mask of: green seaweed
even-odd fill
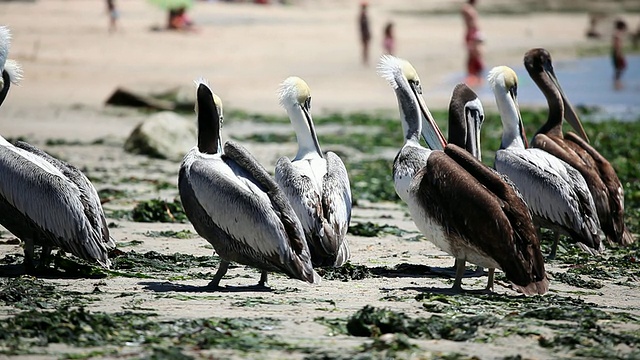
[[[323,279],[328,280],[339,280],[344,282],[354,280],[361,280],[368,277],[372,276],[370,269],[364,265],[355,265],[348,261],[340,267],[330,267],[320,268],[316,269],[318,273]]]
[[[363,222],[361,223],[356,223],[349,226],[348,233],[352,235],[367,237],[375,237],[383,235],[393,235],[399,237],[403,235],[407,232],[398,228],[397,226],[387,225],[380,225],[370,222]]]
[[[399,202],[400,200],[395,191],[392,173],[392,162],[385,159],[375,159],[371,160],[366,160],[344,163],[349,174],[352,193],[353,204],[357,206],[360,201],[380,202],[382,201]]]
[[[474,337],[479,327],[483,325],[494,325],[498,320],[495,316],[485,314],[470,316],[447,317],[434,315],[427,319],[417,318],[411,318],[402,313],[386,309],[380,309],[367,305],[350,317],[346,325],[348,333],[353,336],[376,337],[390,333],[399,333],[413,338],[442,339],[457,341],[465,341]]]
[[[98,195],[102,204],[117,199],[127,198],[131,196],[130,192],[125,190],[118,189],[112,188],[105,188],[98,190]]]
[[[566,273],[548,273],[553,276],[553,281],[559,281],[572,286],[581,288],[590,289],[599,289],[604,286],[602,282],[593,280],[588,280],[584,279],[579,275],[573,273],[569,273],[565,272]]]
[[[151,200],[139,202],[131,212],[131,220],[138,222],[178,222],[182,223],[187,222],[187,218],[181,203],[177,198],[170,202],[160,199],[153,199]]]
[[[53,343],[67,344],[79,347],[136,345],[153,349],[164,348],[174,353],[177,349],[170,349],[175,346],[202,349],[221,348],[249,352],[271,349],[291,348],[290,345],[272,336],[262,334],[262,330],[277,326],[279,322],[273,319],[216,318],[200,319],[176,319],[159,321],[154,313],[119,312],[115,313],[91,312],[82,308],[72,308],[65,307],[52,311],[28,310],[0,322],[0,346],[5,354],[28,354],[32,346],[46,346]]]
[[[33,309],[53,309],[61,306],[78,305],[86,304],[88,300],[82,293],[73,291],[61,290],[58,286],[30,276],[27,275],[14,278],[0,278],[0,304],[13,307],[24,310]]]
[[[184,230],[174,231],[175,230],[155,231],[148,231],[144,233],[144,235],[152,238],[163,237],[182,239],[187,239],[196,237],[198,235],[185,228]]]
[[[220,262],[219,258],[211,256],[197,256],[179,253],[169,254],[163,254],[153,251],[141,253],[132,250],[114,258],[113,261],[112,269],[122,272],[150,274],[155,273],[178,273],[183,274],[194,268],[214,268],[218,266]]]

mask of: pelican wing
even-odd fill
[[[192,184],[194,193],[199,202],[214,223],[234,239],[247,245],[266,256],[276,256],[283,259],[287,251],[288,238],[283,225],[271,203],[265,200],[264,195],[259,193],[260,189],[248,187],[230,171],[221,167],[227,167],[225,163],[221,161],[216,162],[194,161],[189,171],[189,178]]]
[[[315,237],[324,237],[324,231],[322,218],[323,214],[321,200],[321,194],[318,194],[311,180],[308,176],[302,174],[291,162],[289,158],[285,157],[281,157],[278,161],[275,168],[275,180],[289,200],[290,204],[300,221],[305,233]]]
[[[462,245],[474,248],[485,255],[492,257],[506,274],[509,280],[520,286],[525,287],[540,282],[540,292],[546,291],[547,281],[539,248],[535,249],[537,241],[535,231],[528,216],[526,209],[519,214],[507,203],[498,197],[446,153],[457,150],[458,155],[465,156],[462,149],[447,147],[449,151],[432,153],[426,166],[417,173],[412,184],[421,208],[440,224],[448,236],[460,239],[460,245],[451,244],[452,249]],[[514,217],[519,218],[520,222],[513,222]],[[539,292],[535,284],[532,291]],[[524,225],[524,230],[515,228]]]
[[[325,230],[327,237],[331,244],[330,248],[335,252],[335,248],[339,248],[340,257],[343,264],[349,257],[349,249],[345,238],[348,228],[350,222],[351,214],[352,201],[349,178],[345,167],[341,159],[334,152],[327,152],[325,157],[327,162],[327,172],[324,177],[323,182],[323,190],[322,201],[324,216],[327,222],[325,226],[329,228]],[[335,266],[342,265],[336,263]]]
[[[288,235],[289,244],[294,251],[298,254],[309,253],[307,244],[304,237],[304,232],[300,223],[297,217],[285,195],[271,176],[245,148],[238,144],[232,141],[226,141],[224,148],[225,154],[251,175],[265,190],[274,208],[278,213]]]
[[[579,172],[563,161],[539,149],[527,149],[525,150],[499,150],[496,154],[495,166],[498,171],[507,175],[516,184],[526,200],[529,207],[534,214],[550,220],[555,223],[560,224],[580,234],[589,247],[599,249],[598,235],[600,227],[592,197],[589,192],[586,182]]]
[[[84,209],[84,214],[94,230],[102,236],[91,240],[100,241],[105,245],[107,249],[113,249],[116,245],[114,241],[110,236],[104,213],[99,196],[95,188],[89,179],[77,168],[52,156],[38,148],[22,141],[17,141],[15,146],[29,152],[42,158],[53,165],[75,184],[77,185],[80,191],[80,199]]]
[[[93,228],[85,215],[85,210],[81,200],[81,190],[60,171],[41,157],[10,145],[0,146],[0,192],[6,201],[44,230],[52,235],[49,239],[54,245],[85,259],[98,261],[102,266],[109,266],[110,263],[107,256],[107,249],[101,239],[102,233]]]

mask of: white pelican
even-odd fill
[[[503,128],[501,148],[496,152],[495,169],[508,176],[519,189],[533,214],[537,225],[555,230],[556,234],[550,258],[555,256],[560,232],[568,235],[584,249],[593,254],[602,251],[603,247],[600,237],[601,233],[593,199],[581,174],[567,163],[540,149],[526,148],[526,138],[517,102],[517,76],[513,70],[505,66],[492,68],[488,76],[501,117]]]
[[[558,81],[554,72],[550,54],[544,49],[531,49],[525,54],[524,61],[525,67],[531,77],[536,83],[547,99],[549,110],[547,122],[538,130],[531,143],[532,147],[539,148],[557,157],[571,165],[583,175],[593,197],[602,229],[609,242],[629,245],[634,241],[633,237],[626,227],[624,221],[624,191],[621,183],[613,167],[596,149],[589,145],[587,136],[576,113],[567,98]],[[571,133],[563,135],[562,126],[564,116],[579,135]]]
[[[350,220],[352,203],[349,179],[343,162],[334,152],[328,152],[323,155],[318,142],[312,118],[310,114],[311,102],[310,89],[304,81],[297,77],[289,77],[281,85],[279,92],[280,104],[286,109],[296,134],[299,149],[293,160],[282,156],[275,166],[275,179],[288,198],[303,227],[312,258],[313,266],[341,266],[349,259],[350,253],[346,236]]]
[[[396,192],[407,204],[412,217],[420,231],[439,248],[458,259],[484,267],[502,269],[510,281],[524,294],[544,294],[548,289],[548,281],[534,226],[526,205],[502,179],[462,148],[451,144],[446,146],[444,152],[426,149],[419,144],[422,111],[434,135],[426,137],[430,147],[445,147],[444,138],[422,100],[420,81],[415,69],[406,61],[390,56],[383,56],[378,66],[378,73],[390,83],[397,97],[405,142],[394,161],[393,173]],[[461,280],[464,267],[458,267],[453,289],[457,291],[461,290]],[[431,144],[434,140],[440,144]]]
[[[42,270],[47,267],[52,247],[58,247],[88,261],[96,262],[107,269],[110,265],[107,252],[116,246],[110,236],[98,195],[94,187],[82,172],[73,166],[50,156],[41,150],[24,142],[18,142],[15,146],[0,136],[0,223],[25,243],[25,265],[28,270],[34,270],[34,246],[39,245],[43,247],[39,266]],[[11,83],[20,79],[20,70],[17,63],[6,60],[9,47],[10,34],[6,27],[0,27],[0,70],[2,74],[2,89],[0,93],[0,104],[4,99]]]
[[[217,289],[231,261],[258,268],[262,271],[258,287],[267,286],[267,271],[284,272],[291,277],[313,283],[319,281],[319,277],[312,267],[309,251],[301,225],[285,196],[265,169],[242,146],[231,141],[225,143],[223,152],[221,147],[220,130],[222,119],[222,104],[220,98],[213,94],[208,85],[202,79],[198,83],[196,110],[198,121],[198,144],[185,155],[179,174],[179,193],[187,216],[198,233],[210,243],[222,260],[219,268],[209,286]]]

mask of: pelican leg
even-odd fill
[[[494,278],[495,268],[489,268],[488,271],[488,278],[486,290],[488,292],[493,292],[494,288],[493,286],[494,284]]]
[[[260,279],[257,285],[259,287],[263,287],[267,288],[269,287],[267,281],[268,279],[268,275],[267,271],[263,271],[262,270]]]
[[[222,260],[219,266],[218,270],[214,276],[213,280],[208,284],[209,289],[210,288],[219,288],[219,283],[222,278],[226,273],[228,269],[230,262],[225,260]]]
[[[26,238],[28,239],[24,239],[24,253],[25,257],[24,262],[25,269],[27,273],[31,273],[34,272],[35,268],[34,255],[34,242],[32,239]]]
[[[49,265],[51,258],[51,254],[52,248],[53,247],[49,246],[44,245],[46,246],[42,246],[42,251],[40,257],[38,266],[38,270],[42,271],[49,267]]]
[[[457,293],[463,291],[462,286],[462,278],[465,272],[466,268],[465,263],[466,265],[466,261],[463,259],[455,259],[456,274],[452,290]]]
[[[551,252],[547,258],[547,260],[554,260],[556,256],[558,244],[560,236],[560,232],[558,231],[554,231],[554,241],[553,243]]]

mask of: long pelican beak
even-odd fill
[[[481,160],[481,152],[480,137],[482,122],[481,114],[479,110],[475,109],[468,109],[464,111],[467,124],[467,143],[472,144],[471,154],[479,160]]]
[[[564,108],[564,117],[578,134],[582,138],[588,143],[590,142],[586,133],[573,107],[569,101],[560,84],[555,74],[551,64],[544,64],[543,68],[545,72],[549,77],[554,85],[560,93],[563,102]]]
[[[198,121],[198,148],[203,153],[211,154],[222,153],[222,148],[220,130],[220,117],[213,98],[213,94],[207,85],[200,84],[197,90],[196,105]]]
[[[310,104],[310,97],[304,104],[300,106],[304,115],[308,127],[311,133],[312,138],[317,152],[320,156],[320,157],[324,158],[323,154],[320,147],[315,130],[314,124],[310,113],[311,103]]]
[[[422,136],[430,149],[435,150],[444,150],[447,144],[447,142],[443,134],[439,128],[434,118],[425,103],[420,91],[412,83],[411,87],[418,102],[422,124],[421,132]]]
[[[519,108],[519,105],[517,101],[517,91],[515,87],[512,87],[509,91],[509,95],[510,95],[512,99],[517,113],[518,119],[518,126],[520,130],[520,132],[521,138],[524,144],[525,148],[529,147],[521,115]]]

